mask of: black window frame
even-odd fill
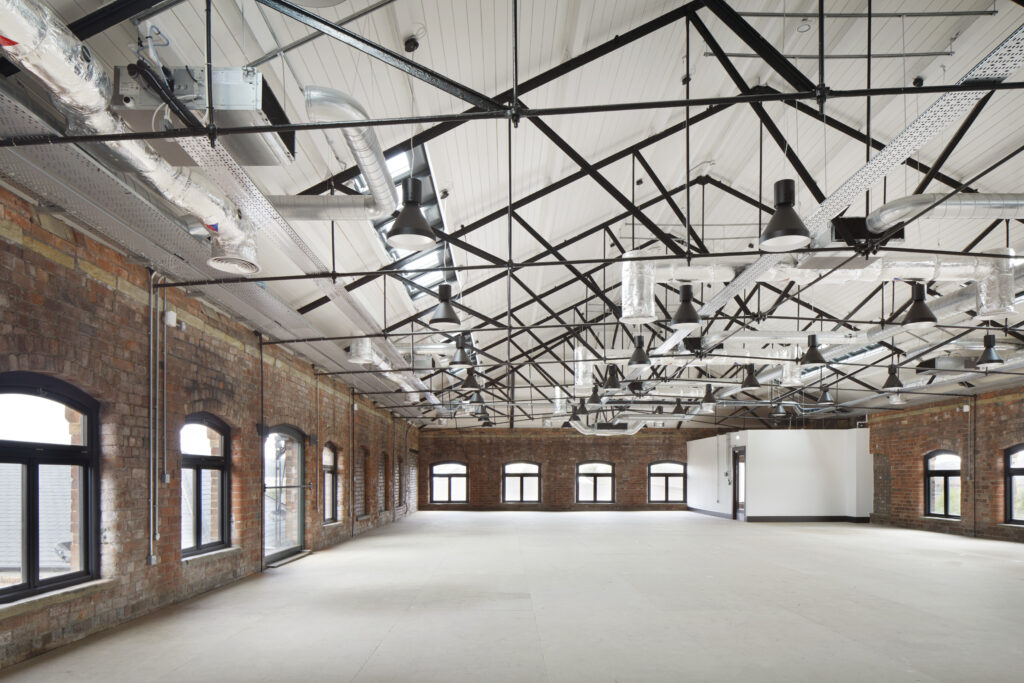
[[[502,503],[531,505],[540,504],[543,495],[541,485],[542,481],[541,476],[541,467],[540,463],[524,460],[517,460],[502,464],[502,472],[501,495]],[[528,477],[537,479],[537,499],[528,501],[523,500],[523,479]],[[520,500],[507,500],[507,477],[518,477]],[[531,465],[537,467],[537,473],[506,473],[507,466],[521,464]]]
[[[1011,467],[1011,461],[1012,457],[1024,451],[1024,444],[1019,444],[1006,449],[1004,453],[1004,467],[1005,477],[1004,481],[1005,517],[1005,523],[1016,525],[1024,525],[1024,519],[1015,519],[1013,516],[1014,505],[1012,481],[1015,476],[1019,476],[1024,477],[1024,467]]]
[[[468,464],[460,461],[449,460],[440,462],[431,463],[428,474],[429,478],[429,502],[432,504],[445,505],[465,505],[469,503],[469,497]],[[466,493],[465,500],[459,501],[451,501],[451,478],[462,478],[466,480],[466,485],[465,489]],[[435,500],[435,492],[434,477],[444,477],[448,479],[448,501],[439,501]],[[439,466],[453,464],[461,465],[465,470],[462,474],[435,474],[434,469]]]
[[[100,403],[80,389],[52,376],[22,371],[0,372],[0,394],[24,394],[37,396],[58,402],[85,416],[85,446],[79,446],[0,440],[0,463],[22,464],[22,582],[0,589],[0,604],[6,603],[90,581],[99,577],[100,557],[99,548],[100,524],[99,419]],[[39,502],[38,473],[39,465],[57,465],[78,466],[82,468],[80,512],[82,516],[82,570],[46,579],[39,579]]]
[[[357,461],[353,469],[352,482],[353,509],[357,520],[369,519],[370,513],[368,484],[369,480],[369,451],[364,447],[360,447],[356,455]],[[361,499],[359,493],[361,488]],[[362,484],[360,488],[360,480]]]
[[[182,559],[230,547],[231,543],[231,494],[230,471],[231,435],[230,426],[214,414],[205,411],[188,415],[182,425],[195,424],[202,425],[218,433],[223,440],[223,457],[197,455],[180,452],[181,458],[181,478],[185,469],[193,469],[194,499],[196,506],[194,521],[193,537],[197,544],[188,548],[181,548]],[[200,543],[201,539],[202,512],[201,508],[202,496],[201,483],[203,470],[220,472],[220,516],[221,536],[220,540],[204,544]]]
[[[685,504],[687,497],[687,470],[685,462],[672,460],[662,460],[654,462],[648,464],[648,504]],[[677,501],[673,500],[668,500],[668,489],[669,478],[681,478],[683,495],[682,500]],[[664,479],[665,500],[659,501],[652,500],[652,490],[653,492],[652,480],[656,477]],[[675,473],[656,473],[652,472],[653,466],[664,464],[680,465],[684,468],[681,474]]]
[[[338,515],[339,503],[338,495],[339,487],[339,478],[338,474],[339,452],[338,448],[331,442],[327,442],[321,452],[321,465],[323,475],[330,474],[332,483],[331,499],[332,503],[330,513],[327,508],[326,499],[326,495],[325,496],[322,520],[325,524],[334,523],[340,520]],[[330,466],[323,464],[324,451],[330,451],[331,455],[331,462]],[[323,490],[326,494],[326,483]]]
[[[924,494],[925,516],[949,519],[960,519],[961,515],[949,514],[949,480],[952,476],[961,478],[961,506],[962,504],[962,457],[954,451],[945,449],[929,451],[924,457]],[[931,511],[930,483],[932,478],[943,478],[943,503],[944,511],[940,513]],[[934,470],[929,468],[929,461],[943,455],[955,455],[961,462],[961,467],[955,470]]]
[[[576,493],[575,498],[577,504],[590,504],[605,505],[614,504],[616,500],[615,464],[607,461],[591,460],[577,463],[575,485]],[[597,501],[597,477],[606,477],[611,479],[611,500],[605,501]],[[594,500],[586,501],[580,499],[580,476],[594,477],[593,484]],[[611,473],[580,473],[580,467],[592,464],[610,465],[611,469]]]

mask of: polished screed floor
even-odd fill
[[[400,523],[30,661],[3,673],[18,681],[474,681],[1024,681],[1024,545],[865,525],[829,524],[747,524],[681,512],[480,513],[421,512]]]

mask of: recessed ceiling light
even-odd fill
[[[805,18],[797,27],[797,33],[806,33],[811,29],[811,25],[808,19]]]

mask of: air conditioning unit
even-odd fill
[[[241,67],[214,67],[212,86],[214,110],[214,124],[219,128],[274,125],[289,123],[282,107],[258,70]],[[151,131],[163,118],[156,110],[164,104],[160,96],[129,75],[129,66],[115,67],[112,107],[135,131]],[[291,164],[295,157],[295,132],[280,133],[266,133],[224,136],[218,139],[241,166],[275,166]],[[207,109],[206,66],[186,66],[163,70],[162,74],[175,97],[202,120]],[[173,140],[150,140],[151,145],[173,165],[188,166],[196,164]],[[172,115],[175,126],[184,126],[182,122]]]

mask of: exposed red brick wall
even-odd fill
[[[1005,524],[1004,472],[1006,448],[1024,443],[1024,391],[1018,388],[987,393],[898,412],[876,414],[869,417],[871,451],[874,457],[875,497],[872,521],[906,527],[1024,542],[1024,526]],[[924,457],[927,452],[946,448],[962,456],[961,520],[952,520],[926,517],[924,494]]]
[[[259,571],[261,562],[262,449],[256,425],[290,424],[305,433],[304,480],[313,484],[305,497],[305,547],[320,549],[415,511],[416,497],[408,497],[406,506],[379,510],[376,500],[385,494],[374,469],[368,480],[369,516],[356,522],[349,513],[353,449],[365,448],[371,455],[371,468],[380,467],[385,455],[403,455],[409,491],[415,491],[417,430],[358,396],[353,413],[351,389],[329,378],[316,379],[313,368],[280,345],[264,348],[264,417],[260,412],[260,363],[256,336],[233,320],[173,289],[167,300],[187,329],[169,331],[167,353],[167,469],[171,482],[159,484],[159,535],[154,566],[147,565],[148,418],[148,272],[113,250],[51,218],[37,216],[30,205],[0,189],[0,372],[19,370],[49,374],[77,386],[101,402],[101,574],[106,583],[78,591],[78,597],[45,596],[0,607],[0,667]],[[231,550],[182,560],[180,550],[180,458],[177,433],[186,416],[197,411],[212,412],[231,426]],[[338,523],[323,524],[321,450],[328,441],[337,446],[341,504]]]
[[[429,504],[429,467],[436,462],[455,461],[466,463],[468,470],[468,504],[458,507],[479,510],[508,509],[552,510],[617,509],[686,509],[684,504],[648,504],[647,465],[664,460],[686,461],[686,442],[715,434],[714,430],[696,429],[646,429],[633,436],[595,437],[582,435],[570,429],[517,429],[512,431],[496,429],[427,429],[420,432],[419,482],[419,509],[449,509],[451,505]],[[610,461],[615,467],[615,504],[576,504],[576,464],[592,460]],[[504,464],[519,461],[535,462],[541,465],[541,503],[514,504],[501,502],[501,480]]]

